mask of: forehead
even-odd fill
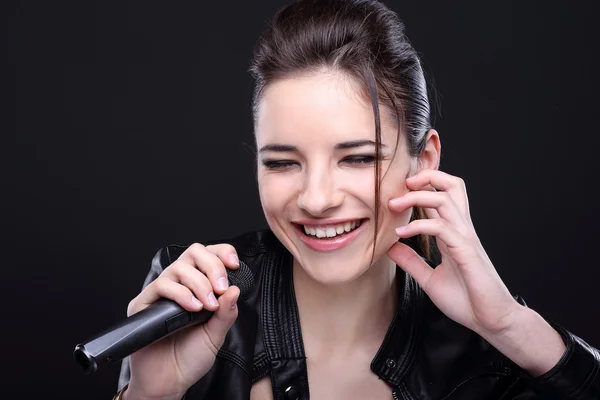
[[[268,85],[258,108],[256,124],[256,140],[259,145],[275,142],[292,142],[296,145],[322,143],[337,143],[350,140],[361,139],[375,140],[375,127],[373,110],[370,101],[362,94],[363,87],[359,82],[345,74],[333,72],[324,72],[278,80]],[[392,124],[380,102],[382,134],[382,142],[389,145],[396,142],[397,128]]]

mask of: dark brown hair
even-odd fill
[[[404,33],[404,25],[397,15],[380,2],[372,0],[299,0],[278,11],[258,41],[250,67],[250,72],[255,80],[252,104],[254,121],[264,89],[272,82],[302,73],[316,72],[325,68],[341,71],[364,83],[365,94],[372,104],[374,116],[376,146],[375,191],[375,242],[379,225],[381,166],[380,158],[381,124],[380,101],[395,119],[398,130],[398,141],[404,136],[411,156],[419,156],[424,150],[427,131],[432,128],[430,105],[428,98],[425,79],[418,55]],[[422,256],[433,261],[437,254],[434,237],[420,235],[403,241],[414,249]],[[427,218],[424,211],[416,206],[410,220]]]

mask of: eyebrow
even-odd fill
[[[356,148],[366,146],[376,146],[376,142],[371,140],[355,140],[353,141],[342,142],[335,145],[336,150]],[[292,145],[278,144],[269,144],[262,147],[259,151],[260,154],[267,151],[280,152],[298,152],[298,148]],[[379,147],[387,147],[385,144],[381,143]]]

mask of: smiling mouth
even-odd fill
[[[303,234],[314,239],[329,240],[338,239],[352,232],[360,227],[367,219],[361,219],[347,222],[342,224],[319,226],[312,226],[293,223],[294,226]]]

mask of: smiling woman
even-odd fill
[[[405,140],[399,140],[398,127],[391,118],[381,118],[379,141],[373,141],[373,111],[369,100],[358,95],[362,90],[362,84],[342,71],[323,68],[312,73],[274,81],[260,93],[260,106],[256,107],[255,135],[260,159],[257,172],[260,197],[265,216],[273,232],[292,254],[296,264],[314,280],[323,284],[354,282],[368,270],[377,271],[394,268],[394,263],[382,255],[398,240],[393,228],[408,224],[412,214],[412,208],[399,213],[391,213],[384,207],[375,207],[408,192],[404,182],[406,177],[416,172],[418,161],[421,168],[436,168],[439,162],[439,141],[436,132],[432,130],[427,138],[424,151],[419,158],[411,158]],[[361,222],[359,228],[351,234],[332,239],[308,237],[297,225],[303,225],[315,230],[316,234],[336,231],[335,224]],[[378,181],[374,171],[377,160],[383,172],[382,179]],[[375,182],[378,182],[378,200],[374,196]]]
[[[250,70],[257,81],[252,105],[258,159],[256,172],[261,204],[270,229],[212,244],[196,244],[189,247],[169,246],[157,252],[143,290],[129,305],[128,314],[134,314],[163,296],[172,299],[191,312],[204,308],[216,312],[205,325],[185,329],[135,353],[123,363],[120,385],[122,399],[158,398],[163,399],[393,399],[600,399],[600,358],[598,351],[557,324],[550,324],[506,288],[474,231],[464,180],[440,171],[441,141],[431,124],[425,81],[417,54],[406,37],[399,17],[379,2],[367,0],[300,0],[279,11],[258,43]],[[226,268],[237,269],[240,260],[250,266],[257,286],[238,303],[239,290],[227,282]]]

